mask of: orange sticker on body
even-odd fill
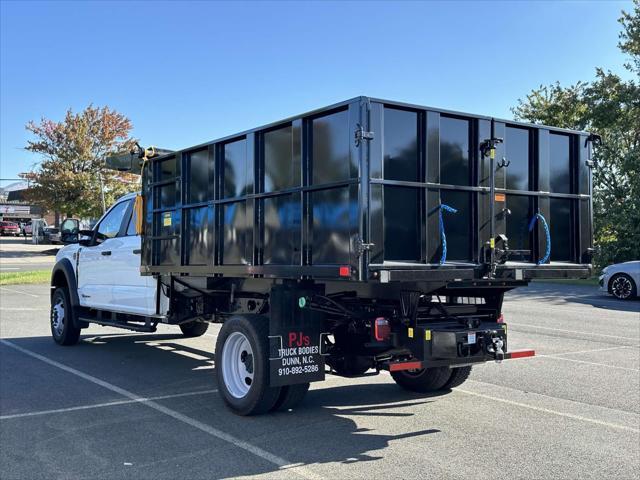
[[[498,202],[505,202],[506,198],[506,195],[502,193],[496,193],[494,197],[495,201]]]

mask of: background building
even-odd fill
[[[0,220],[5,221],[10,221],[18,223],[26,223],[36,218],[44,218],[49,225],[54,225],[56,222],[56,215],[52,213],[43,212],[42,208],[31,204],[25,199],[25,192],[29,187],[27,182],[19,181],[0,187]]]

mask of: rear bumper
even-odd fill
[[[452,359],[437,359],[426,361],[419,361],[415,360],[387,362],[382,368],[391,372],[409,370],[447,366],[452,367],[460,367],[489,362],[531,357],[535,356],[535,350],[519,350],[505,353],[503,360],[497,360],[495,356],[487,355],[476,357]]]
[[[448,322],[444,324],[427,324],[396,332],[396,348],[407,353],[400,353],[380,363],[378,368],[391,371],[410,370],[445,366],[452,367],[457,367],[488,362],[530,357],[535,356],[535,350],[508,351],[507,332],[507,327],[505,323],[484,322],[473,328],[464,328],[458,323]]]

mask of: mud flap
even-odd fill
[[[270,384],[271,387],[305,383],[324,380],[325,376],[325,364],[323,352],[323,339],[325,322],[324,314],[299,307],[298,300],[302,296],[321,293],[318,289],[305,289],[298,286],[277,285],[272,288],[270,295],[269,358]]]

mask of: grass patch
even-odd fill
[[[534,282],[539,283],[548,283],[570,285],[593,286],[598,286],[598,277],[593,277],[586,279],[544,279],[534,280]]]
[[[38,270],[36,271],[12,272],[0,272],[0,286],[5,285],[28,284],[49,283],[51,276],[51,270]]]

